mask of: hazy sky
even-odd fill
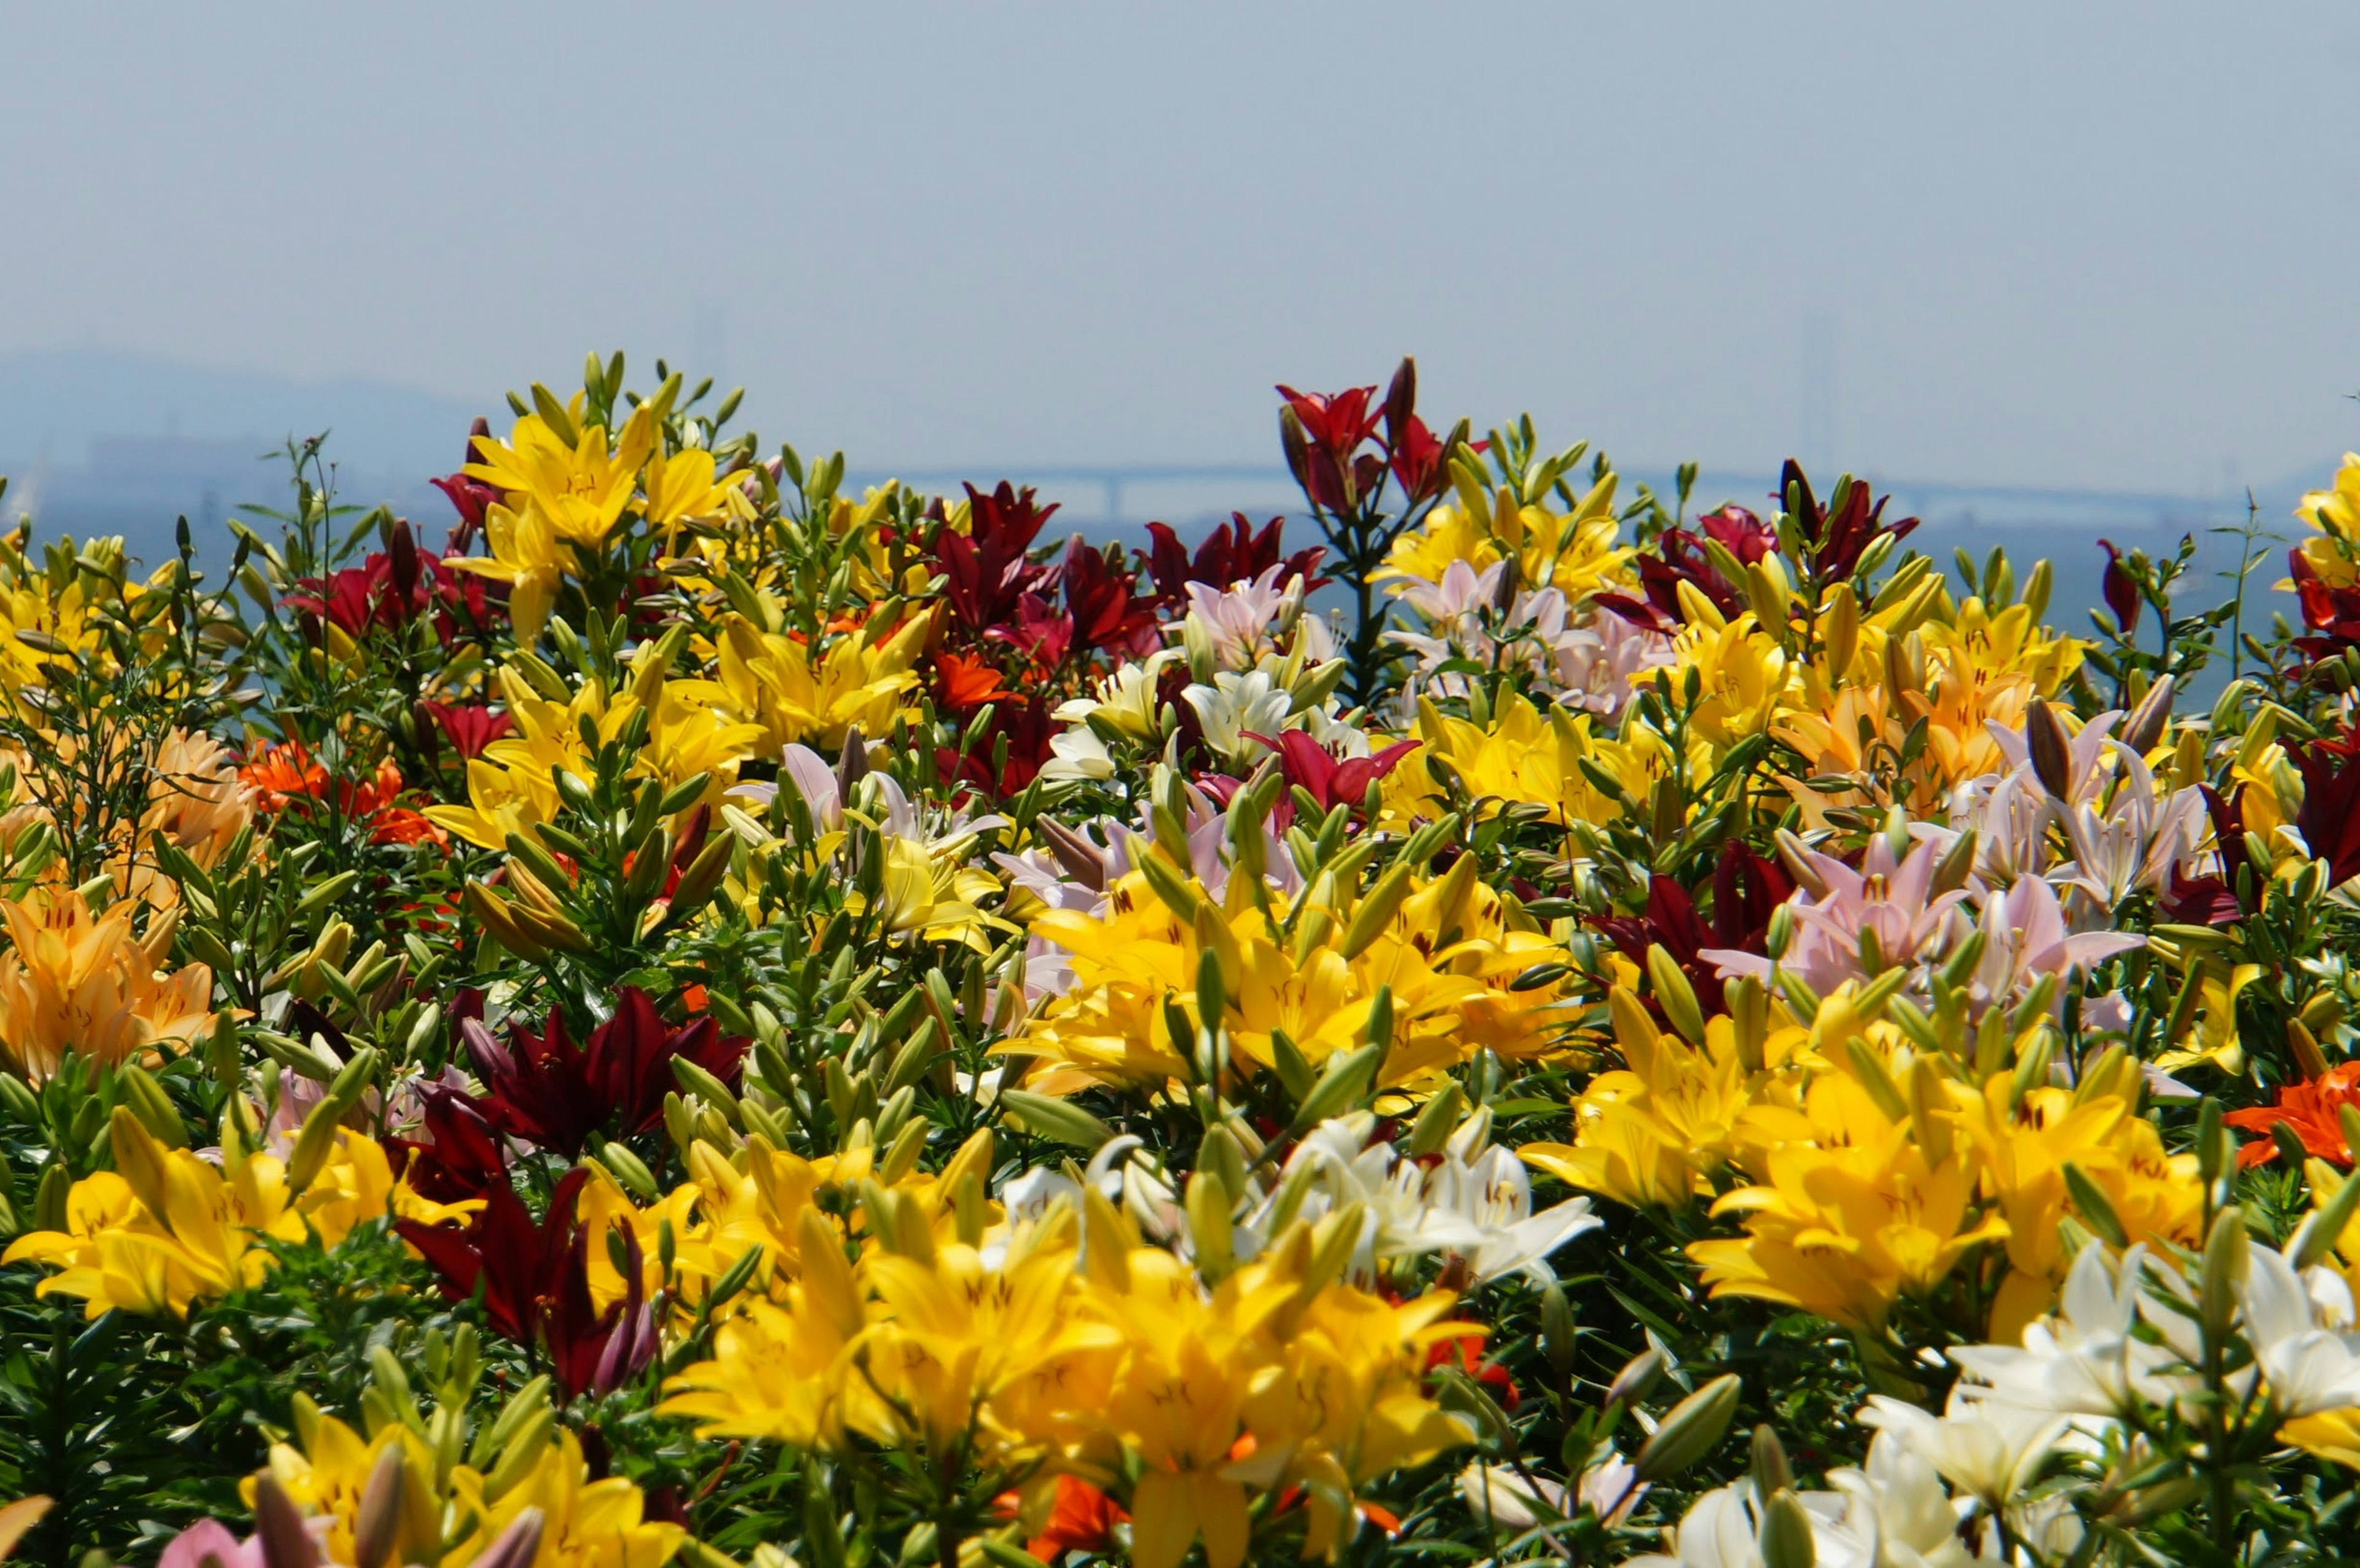
[[[746,384],[759,429],[869,463],[1265,461],[1273,450],[1270,385],[1374,381],[1414,350],[1437,415],[1535,413],[1551,437],[1591,436],[1631,463],[1765,467],[1803,441],[1809,397],[1826,397],[1839,463],[1909,477],[2203,490],[2308,471],[2360,441],[2358,7],[2344,4],[1626,6],[889,5],[849,5],[52,6],[12,10],[5,62],[2,353],[85,344],[305,377],[364,376],[488,402],[500,387],[569,376],[591,345],[691,360]],[[1830,370],[1815,384],[1804,363],[1815,332]]]

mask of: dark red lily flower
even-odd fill
[[[391,536],[396,548],[387,552],[369,552],[360,567],[342,569],[324,577],[306,579],[283,601],[290,608],[322,617],[355,638],[373,629],[396,629],[434,603],[430,562],[417,553],[407,522],[396,522]]]
[[[445,554],[465,554],[470,548],[476,533],[482,529],[488,506],[501,498],[498,490],[464,473],[464,464],[478,462],[476,441],[490,439],[489,421],[478,417],[473,423],[463,463],[463,470],[431,481],[452,503],[460,518],[458,524],[450,531]]]
[[[1031,662],[1047,669],[1062,663],[1073,642],[1075,632],[1074,617],[1054,609],[1040,593],[1026,592],[1017,599],[1011,617],[992,626],[984,635],[988,640],[1006,643]]]
[[[2295,822],[2312,857],[2328,861],[2331,885],[2339,885],[2360,872],[2360,731],[2340,742],[2329,741],[2289,748],[2305,782],[2304,799]]]
[[[435,1267],[440,1286],[447,1298],[460,1301],[473,1297],[480,1286],[486,1319],[495,1330],[517,1344],[530,1346],[536,1342],[544,1302],[562,1290],[569,1255],[577,1234],[576,1202],[590,1172],[578,1167],[563,1177],[552,1194],[547,1220],[537,1224],[512,1187],[503,1182],[487,1195],[486,1203],[464,1232],[403,1219],[395,1227]]]
[[[1671,877],[1658,875],[1650,879],[1646,907],[1639,916],[1606,916],[1592,922],[1631,961],[1644,968],[1649,947],[1661,944],[1687,976],[1707,1018],[1727,1010],[1718,963],[1702,956],[1706,948],[1764,953],[1771,913],[1794,892],[1794,884],[1782,867],[1734,841],[1724,844],[1715,866],[1710,926],[1699,914],[1690,892]]]
[[[1776,528],[1743,506],[1731,504],[1697,518],[1703,534],[1729,550],[1743,564],[1754,564],[1765,559],[1776,549]]]
[[[1192,582],[1224,590],[1240,582],[1252,581],[1274,566],[1281,569],[1274,585],[1284,588],[1299,577],[1307,579],[1306,592],[1325,586],[1330,580],[1315,574],[1326,547],[1313,546],[1288,555],[1283,554],[1283,518],[1273,517],[1257,532],[1242,513],[1233,513],[1230,522],[1217,527],[1198,546],[1193,558],[1170,526],[1157,521],[1147,525],[1153,545],[1144,561],[1154,580],[1156,607],[1174,612],[1187,604],[1185,586]]]
[[[448,1203],[486,1197],[495,1189],[505,1189],[509,1182],[501,1138],[473,1097],[449,1087],[434,1087],[423,1093],[423,1141],[388,1137],[385,1141],[390,1158],[413,1190],[433,1202]]]
[[[1725,843],[1716,863],[1713,880],[1712,930],[1716,947],[1765,954],[1767,929],[1774,911],[1796,891],[1793,880],[1775,860],[1765,858],[1738,842]]]
[[[2097,542],[2107,553],[2108,562],[2102,578],[2102,595],[2123,635],[2127,637],[2135,631],[2139,617],[2142,602],[2136,582],[2123,564],[2120,551],[2111,541],[2103,539]]]
[[[587,1233],[579,1223],[576,1203],[589,1171],[577,1167],[559,1181],[544,1219],[537,1223],[512,1186],[503,1182],[487,1192],[485,1206],[464,1231],[399,1219],[394,1227],[435,1269],[439,1289],[448,1301],[467,1301],[480,1293],[486,1319],[494,1330],[519,1345],[541,1347],[548,1355],[553,1377],[568,1400],[587,1389],[607,1392],[648,1366],[655,1348],[653,1318],[643,1297],[642,1269],[636,1236],[624,1227],[628,1298],[600,1315],[594,1311],[587,1282]]]
[[[1136,596],[1136,577],[1121,564],[1120,550],[1102,551],[1087,547],[1077,535],[1069,545],[1061,576],[1075,643],[1084,648],[1139,657],[1151,653],[1161,642],[1153,599]]]
[[[1341,463],[1349,460],[1375,432],[1384,409],[1372,402],[1377,389],[1372,386],[1355,388],[1334,394],[1304,394],[1282,384],[1277,390],[1294,413],[1306,438]]]
[[[661,1123],[664,1095],[674,1086],[672,1061],[683,1056],[727,1083],[737,1077],[748,1040],[722,1034],[709,1015],[675,1029],[661,1021],[648,995],[635,986],[624,986],[613,1016],[593,1031],[585,1047],[575,1047],[561,1014],[552,1010],[539,1038],[519,1026],[512,1028],[510,1046],[503,1047],[478,1019],[461,1024],[463,1040],[486,1092],[479,1103],[488,1122],[506,1134],[572,1158],[578,1157],[593,1135],[611,1127],[623,1136],[647,1131]]]
[[[1282,384],[1277,389],[1285,402],[1281,422],[1283,448],[1292,474],[1316,506],[1334,512],[1349,508],[1353,496],[1369,493],[1369,480],[1385,473],[1383,458],[1356,454],[1375,431],[1382,411],[1371,408],[1375,387],[1360,387],[1335,394],[1304,394]]]
[[[1052,741],[1064,728],[1052,717],[1055,701],[1047,694],[1036,692],[1026,698],[1009,697],[993,704],[991,719],[973,747],[964,753],[949,746],[936,748],[937,771],[945,780],[963,784],[995,800],[1018,795],[1032,783],[1052,755]]]
[[[1644,910],[1639,915],[1598,917],[1591,923],[1644,972],[1650,947],[1663,946],[1688,978],[1707,1018],[1726,1011],[1717,966],[1700,956],[1702,949],[1715,944],[1688,890],[1668,876],[1651,877]],[[1652,996],[1648,998],[1651,1012],[1656,1010]]]
[[[2222,862],[2223,880],[2227,888],[2234,890],[2243,869],[2249,864],[2242,807],[2243,788],[2234,800],[2225,799],[2210,785],[2199,786],[2214,832],[2217,852]]]
[[[1387,776],[1409,753],[1423,744],[1415,738],[1397,742],[1371,756],[1339,759],[1306,732],[1289,729],[1274,736],[1248,733],[1277,754],[1281,770],[1290,785],[1302,788],[1315,799],[1324,812],[1344,804],[1357,814],[1362,811],[1369,785]],[[1293,822],[1292,800],[1283,795],[1273,813],[1273,825],[1283,832]]]
[[[1395,478],[1414,504],[1439,495],[1448,481],[1446,464],[1448,451],[1442,439],[1435,434],[1415,414],[1410,414],[1404,425],[1391,436],[1390,465]]]
[[[1799,464],[1790,458],[1783,467],[1779,495],[1782,503],[1794,498],[1794,515],[1803,538],[1808,564],[1815,583],[1831,583],[1850,578],[1867,547],[1879,537],[1889,534],[1897,539],[1907,536],[1920,525],[1914,516],[1888,525],[1881,519],[1890,496],[1872,499],[1867,485],[1856,482],[1841,489],[1844,504],[1832,517],[1816,499]]]
[[[2243,910],[2229,882],[2218,876],[2207,875],[2192,878],[2183,877],[2176,865],[2168,868],[2165,886],[2158,898],[2158,914],[2170,923],[2213,926],[2234,924],[2243,918]]]
[[[988,495],[968,485],[969,528],[965,536],[945,527],[937,531],[934,546],[936,561],[947,579],[944,594],[962,624],[980,633],[1009,621],[1024,593],[1044,594],[1054,590],[1054,570],[1030,560],[1028,553],[1042,527],[1058,507],[1040,505],[1032,487],[1017,490],[1005,480]]]
[[[449,739],[461,758],[471,760],[480,756],[488,745],[508,734],[514,724],[509,714],[481,704],[449,704],[431,700],[421,700],[420,705]]]
[[[1641,578],[1644,601],[1617,594],[1600,594],[1597,602],[1634,625],[1668,634],[1677,631],[1687,619],[1677,589],[1682,582],[1692,585],[1722,615],[1732,619],[1749,606],[1732,585],[1719,572],[1704,551],[1700,536],[1688,530],[1673,528],[1660,534],[1655,550],[1638,555],[1633,563]]]

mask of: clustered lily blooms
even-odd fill
[[[2048,564],[1931,560],[1868,485],[1784,469],[1773,491],[1713,506],[1627,484],[1602,452],[1421,415],[1414,365],[1378,387],[1279,394],[1280,441],[1306,517],[1150,528],[1144,551],[1059,533],[1059,506],[1017,482],[845,492],[843,458],[764,446],[668,365],[638,392],[617,354],[468,435],[442,549],[386,510],[353,520],[318,442],[290,445],[291,504],[235,526],[226,572],[191,546],[143,580],[115,541],[0,538],[0,1550],[184,1568],[822,1568],[1409,1560],[1759,1565],[2326,1562],[2360,1552],[2360,455],[2302,505],[2281,622],[2186,604],[2191,551],[2110,540],[2086,629],[2052,621]]]

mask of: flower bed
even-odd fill
[[[2047,565],[1927,560],[1866,485],[1786,472],[1765,509],[1625,489],[1603,454],[1421,419],[1408,364],[1385,391],[1281,395],[1281,440],[1306,512],[1131,551],[1064,539],[1031,489],[842,494],[843,459],[767,450],[667,367],[634,395],[618,355],[471,438],[440,552],[406,519],[342,506],[317,444],[291,446],[289,509],[235,523],[235,560],[137,568],[113,540],[0,539],[0,1543],[26,1561],[233,1568],[694,1568],[1278,1560],[1729,1563],[2291,1562],[2358,1552],[2360,1094],[2348,957],[2360,927],[2360,457],[2305,505],[2285,608],[2267,635],[2257,529],[2226,587],[2113,546],[2092,636],[2049,625]]]

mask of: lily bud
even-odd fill
[[[2160,743],[2169,725],[2175,681],[2167,676],[2155,682],[2125,722],[2120,736],[2125,747],[2142,757]]]
[[[2051,703],[2036,698],[2027,705],[2026,727],[2027,743],[2036,777],[2051,796],[2060,801],[2070,801],[2071,783],[2071,740]]]
[[[1752,1474],[1757,1496],[1767,1497],[1780,1491],[1791,1490],[1795,1477],[1787,1456],[1774,1429],[1765,1423],[1755,1426],[1752,1441]]]
[[[2300,1018],[2289,1018],[2287,1024],[2287,1036],[2289,1051],[2297,1067],[2306,1080],[2313,1080],[2324,1075],[2330,1068],[2317,1038]]]
[[[1757,1537],[1757,1548],[1765,1568],[1816,1568],[1815,1541],[1809,1515],[1791,1490],[1783,1489],[1772,1494],[1763,1505]]]
[[[1670,953],[1660,944],[1652,944],[1646,953],[1646,967],[1655,1000],[1675,1030],[1693,1045],[1702,1046],[1706,1040],[1701,1008],[1689,980]]]
[[[1645,1397],[1662,1377],[1667,1364],[1663,1351],[1651,1345],[1625,1364],[1608,1388],[1604,1401],[1610,1406],[1626,1407]]]
[[[1739,1377],[1726,1373],[1696,1390],[1676,1406],[1643,1444],[1633,1463],[1639,1479],[1652,1483],[1682,1472],[1709,1454],[1725,1434],[1736,1410],[1743,1388]]]
[[[529,1568],[538,1556],[545,1526],[545,1515],[540,1507],[529,1506],[522,1509],[495,1541],[470,1564],[470,1568]]]
[[[1542,1292],[1540,1338],[1544,1352],[1552,1367],[1561,1376],[1568,1374],[1575,1362],[1576,1328],[1568,1301],[1560,1286],[1552,1280]]]
[[[2222,1208],[2216,1214],[2203,1248],[2199,1297],[2199,1318],[2209,1335],[2217,1336],[2225,1332],[2235,1305],[2236,1292],[2245,1277],[2249,1265],[2249,1241],[2240,1208],[2233,1204]]]
[[[254,1510],[257,1530],[267,1568],[317,1568],[318,1554],[299,1510],[278,1479],[266,1469],[257,1478]]]
[[[402,1518],[406,1449],[400,1442],[389,1443],[382,1450],[365,1485],[355,1525],[355,1568],[383,1568],[392,1554]]]

